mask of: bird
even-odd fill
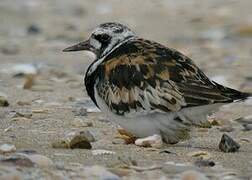
[[[109,116],[113,122],[117,124],[138,138],[144,138],[155,134],[160,135],[164,142],[170,144],[175,144],[190,137],[190,132],[192,127],[201,127],[208,124],[207,116],[215,111],[221,106],[225,104],[244,100],[252,95],[219,84],[211,80],[204,73],[191,59],[175,49],[167,47],[154,41],[145,39],[140,37],[128,27],[122,24],[114,22],[108,22],[99,25],[93,30],[88,40],[80,42],[63,50],[64,52],[77,51],[90,51],[95,55],[95,59],[88,67],[85,76],[84,81],[87,93],[98,108]]]

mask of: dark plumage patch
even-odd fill
[[[139,71],[137,71],[135,66],[125,65],[118,65],[111,71],[109,77],[109,81],[114,85],[119,87],[120,88],[124,87],[128,89],[129,89],[134,86],[140,86],[141,81],[143,81],[143,74]],[[134,78],[134,81],[129,80],[132,78]]]

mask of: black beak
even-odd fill
[[[91,47],[88,39],[87,41],[81,42],[77,44],[70,47],[64,49],[63,52],[78,51],[87,50],[91,50]]]

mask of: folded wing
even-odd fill
[[[113,112],[119,115],[134,115],[140,113],[148,113],[156,111],[163,112],[175,112],[187,107],[230,102],[234,100],[243,98],[244,94],[232,89],[220,85],[208,79],[206,75],[193,63],[191,59],[176,51],[151,41],[140,39],[132,40],[122,45],[109,55],[100,66],[101,69],[100,80],[96,86],[98,94],[105,102]]]

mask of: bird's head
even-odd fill
[[[134,32],[124,25],[117,23],[104,23],[95,28],[91,34],[91,35],[88,40],[79,43],[63,50],[64,52],[85,50],[93,52],[96,56],[97,58],[101,58],[107,54],[115,47],[128,39],[136,36]]]

